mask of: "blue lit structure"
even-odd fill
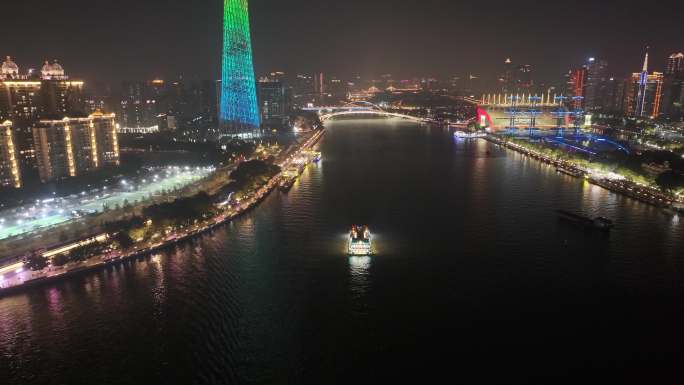
[[[638,95],[637,95],[635,115],[640,117],[644,115],[645,111],[646,97],[646,91],[648,80],[648,59],[649,55],[647,46],[642,72],[639,77],[638,90]]]
[[[530,122],[528,131],[530,138],[536,129],[536,123],[537,119],[543,112],[539,109],[539,105],[541,98],[535,94],[535,96],[530,96],[529,99],[531,106],[527,112],[530,117]]]
[[[555,100],[558,104],[558,108],[552,113],[556,118],[557,124],[556,122],[557,137],[564,137],[564,131],[565,121],[568,116],[573,113],[565,108],[563,104],[568,98],[562,95],[560,96],[556,96]]]
[[[516,127],[516,122],[518,115],[521,115],[522,111],[518,107],[519,97],[516,95],[512,95],[508,98],[511,102],[511,107],[504,110],[509,119],[509,127],[506,128],[515,133]]]
[[[574,132],[575,136],[579,136],[581,128],[582,121],[585,114],[583,109],[581,107],[577,107],[570,113],[573,118],[573,124]],[[572,98],[573,100],[573,105],[577,106],[581,106],[584,99],[584,97],[580,96],[576,96]]]
[[[256,87],[253,64],[248,5],[248,0],[224,0],[223,46],[221,96],[219,117],[220,123],[220,136],[230,136],[246,138],[252,138],[257,135],[260,124],[260,118],[256,93]]]

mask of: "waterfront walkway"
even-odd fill
[[[69,264],[59,267],[49,266],[40,271],[32,271],[24,267],[24,262],[18,262],[0,269],[0,296],[8,293],[17,291],[27,287],[54,281],[85,272],[101,268],[137,257],[157,252],[181,242],[209,231],[240,216],[253,208],[264,199],[277,187],[283,172],[274,176],[265,184],[244,199],[236,206],[224,209],[217,216],[198,222],[193,225],[165,235],[164,240],[141,242],[126,250],[117,250],[101,255],[94,256],[82,262]],[[317,131],[293,152],[286,155],[278,164],[282,170],[286,170],[295,160],[299,159],[302,153],[316,145],[323,135],[323,131]]]
[[[541,153],[527,147],[505,140],[493,135],[488,135],[484,138],[491,142],[515,151],[556,167],[557,171],[580,178],[585,178],[591,183],[607,189],[611,191],[623,194],[639,201],[660,207],[669,207],[675,204],[682,204],[683,202],[675,197],[664,193],[658,189],[648,186],[643,185],[618,177],[611,177],[602,172],[597,172],[593,170],[582,167],[572,162],[551,158]]]

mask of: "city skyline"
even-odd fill
[[[681,376],[684,312],[684,101],[683,3],[630,7],[618,1],[540,2],[535,0],[467,2],[449,0],[397,1],[243,0],[90,2],[75,0],[54,4],[27,0],[3,6],[7,43],[0,44],[0,373],[3,384],[313,384],[474,382],[484,384],[525,384],[598,381],[619,384],[670,383]]]
[[[504,13],[504,2],[495,2],[485,11],[474,6],[436,1],[423,2],[419,5],[392,7],[392,17],[385,17],[390,3],[383,0],[364,5],[354,1],[321,9],[317,3],[306,0],[276,3],[257,0],[250,4],[251,10],[260,16],[252,20],[254,56],[257,73],[267,73],[273,70],[308,73],[323,72],[346,76],[357,73],[367,77],[388,72],[400,77],[431,75],[440,77],[472,73],[485,77],[496,77],[504,59],[510,56],[516,64],[532,64],[540,81],[551,82],[568,69],[566,62],[576,66],[589,57],[606,58],[617,76],[628,76],[635,67],[639,69],[643,47],[651,46],[652,68],[664,71],[668,54],[682,50],[676,20],[677,6],[663,13],[658,7],[640,9],[618,6],[616,2],[584,3],[569,7],[552,4],[535,5],[524,0]],[[219,79],[220,69],[215,64],[220,58],[221,3],[213,2],[203,4],[146,2],[141,4],[126,1],[95,10],[84,2],[72,1],[69,6],[57,9],[49,15],[31,14],[37,20],[27,29],[15,24],[31,6],[8,4],[6,9],[19,17],[8,20],[9,28],[23,30],[3,48],[24,66],[36,67],[46,59],[58,58],[88,81],[98,80],[103,71],[112,79],[192,78]],[[84,19],[99,20],[86,32],[67,26],[54,31],[54,20],[67,15],[70,9],[81,9]],[[557,18],[581,21],[581,28],[570,25],[558,30]],[[101,12],[108,15],[106,21],[97,15]],[[62,41],[76,42],[67,46],[60,45]],[[350,30],[344,27],[352,23],[356,26]],[[36,41],[43,42],[37,50]],[[133,9],[139,12],[123,12]]]

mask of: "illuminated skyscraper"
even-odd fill
[[[586,65],[587,71],[585,98],[584,104],[586,110],[591,112],[604,110],[606,106],[606,89],[608,80],[607,71],[608,64],[605,60],[594,58],[589,58]]]
[[[253,137],[260,126],[260,120],[256,92],[256,85],[252,57],[248,4],[248,0],[224,0],[224,23],[222,73],[220,113],[221,136],[228,136]]]
[[[668,65],[664,76],[662,113],[666,116],[676,119],[684,117],[684,53],[674,53],[668,59]]]
[[[258,97],[260,105],[261,119],[265,125],[281,126],[287,123],[290,104],[291,91],[284,85],[283,73],[271,73],[271,76],[267,76],[260,78],[257,85]]]
[[[42,120],[34,125],[33,130],[37,161],[40,178],[44,182],[80,175],[107,166],[113,167],[119,165],[119,148],[114,115],[105,115],[97,113],[84,118],[68,118],[53,120]]]
[[[66,116],[82,116],[85,110],[84,81],[70,80],[64,69],[56,60],[52,63],[45,62],[40,71],[33,71],[21,72],[19,68],[9,57],[0,67],[0,121],[11,120],[14,133],[14,143],[21,170],[22,178],[30,179],[37,174],[37,161],[33,140],[32,125],[41,119],[60,119]]]
[[[663,90],[663,73],[658,72],[648,73],[648,53],[647,51],[644,61],[642,72],[632,74],[631,83],[625,92],[626,96],[626,113],[631,116],[656,118],[661,114],[661,109]]]
[[[675,53],[669,56],[666,74],[680,74],[684,73],[684,53]]]
[[[647,117],[656,118],[661,114],[661,109],[663,90],[663,73],[655,72],[646,75],[644,80],[643,73],[633,73],[630,83],[625,92],[626,96],[625,107],[627,115],[638,117]]]
[[[501,78],[502,86],[501,91],[505,93],[511,93],[515,91],[514,83],[513,66],[511,59],[507,58],[504,63],[504,67],[505,69],[504,73]]]
[[[648,81],[648,49],[647,49],[645,57],[642,71],[639,75],[638,82],[638,91],[636,101],[635,116],[644,116],[645,107],[646,101],[646,89]]]
[[[572,105],[574,109],[579,109],[583,108],[586,94],[587,68],[584,66],[570,71],[568,78],[567,89],[567,95],[573,98]]]

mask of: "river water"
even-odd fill
[[[675,376],[684,360],[684,218],[673,218],[656,209],[556,172],[553,168],[481,140],[457,141],[447,131],[394,120],[348,120],[330,123],[321,145],[322,163],[309,167],[287,195],[276,191],[255,210],[231,224],[167,252],[0,299],[0,384],[214,384],[341,384],[413,380],[423,384],[446,377],[448,383],[557,383],[571,378],[643,383]],[[617,226],[608,237],[586,231],[559,221],[553,210],[560,208],[613,218]],[[374,235],[376,255],[367,259],[345,257],[347,230],[353,224],[368,224]]]

